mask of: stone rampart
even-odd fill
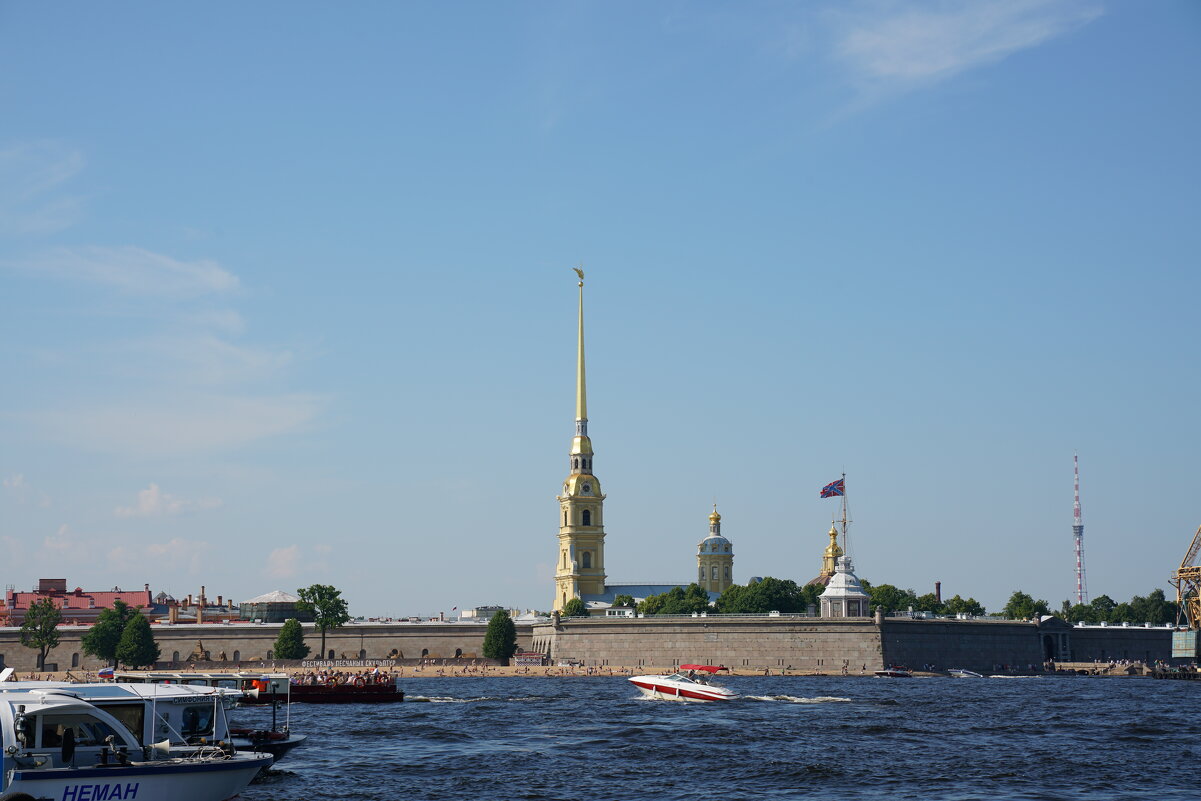
[[[919,669],[928,666],[941,670],[960,668],[981,672],[998,670],[1001,665],[1040,668],[1044,660],[1036,624],[1032,622],[981,620],[958,620],[886,618],[881,632],[885,663]]]
[[[533,628],[534,650],[549,654],[554,661],[569,661],[595,666],[667,669],[688,662],[718,664],[733,668],[782,669],[816,673],[873,672],[887,665],[903,665],[915,670],[928,666],[938,669],[963,668],[987,673],[1001,668],[1040,669],[1047,659],[1068,655],[1078,660],[1166,660],[1170,654],[1170,630],[1135,627],[1074,628],[1056,619],[1042,623],[983,619],[966,620],[887,618],[879,625],[867,618],[829,619],[799,617],[708,616],[593,619],[565,619],[557,626],[541,623]]]
[[[437,658],[444,659],[481,657],[486,624],[426,622],[422,623],[353,623],[326,633],[326,658],[338,659],[385,659],[393,656],[403,659]],[[212,661],[241,662],[244,666],[256,662],[270,662],[270,654],[282,624],[156,624],[151,629],[161,650],[161,665],[181,664],[187,661],[200,642]],[[60,644],[47,657],[48,669],[94,669],[103,666],[101,662],[82,653],[80,639],[87,630],[86,626],[59,626]],[[23,671],[37,670],[37,651],[20,645],[19,628],[0,628],[0,665]],[[310,658],[319,658],[320,634],[311,623],[302,625],[305,642],[312,650]],[[531,642],[531,626],[517,625],[519,649],[528,649]]]
[[[1071,658],[1078,662],[1131,660],[1151,664],[1157,661],[1167,661],[1171,659],[1171,629],[1163,627],[1087,626],[1070,629]]]
[[[556,627],[552,624],[534,625],[534,649],[549,654],[553,661],[571,661],[593,666],[669,669],[684,663],[719,664],[738,669],[789,669],[808,672],[841,673],[845,665],[850,672],[875,671],[882,667],[879,631],[870,618],[829,620],[795,617],[715,616],[707,617],[654,617],[631,619],[565,619]]]

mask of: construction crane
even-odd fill
[[[1177,590],[1178,615],[1183,612],[1190,629],[1196,630],[1201,629],[1201,567],[1195,564],[1201,549],[1201,527],[1198,527],[1188,550],[1178,569],[1172,572],[1171,583]]]

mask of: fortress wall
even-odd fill
[[[653,617],[632,619],[563,620],[557,628],[550,624],[534,626],[534,649],[550,653],[554,661],[570,660],[593,666],[672,668],[682,663],[719,664],[734,668],[765,668],[837,673],[846,665],[851,672],[874,671],[882,667],[879,631],[870,619],[823,620],[810,618],[724,617],[702,618]]]
[[[487,625],[443,623],[349,624],[326,634],[326,651],[333,650],[336,658],[358,659],[362,650],[368,659],[386,658],[394,647],[407,659],[420,658],[424,649],[429,658],[454,658],[458,649],[464,659],[480,657]],[[199,640],[215,661],[223,650],[232,667],[236,651],[244,667],[254,660],[270,662],[268,656],[283,624],[202,624],[156,625],[151,627],[163,661],[168,663],[177,650],[181,661],[188,660]],[[79,654],[79,669],[92,670],[104,666],[99,660],[83,655],[79,640],[88,628],[83,626],[60,626],[60,645],[49,654],[46,664],[57,664],[59,670],[71,669],[73,655]],[[4,665],[22,671],[35,671],[37,666],[37,651],[20,645],[19,628],[0,628],[0,653]],[[309,659],[319,658],[320,634],[312,624],[302,624],[306,644],[312,649]],[[531,627],[518,625],[518,648],[527,649],[531,643]]]
[[[1044,660],[1037,624],[1026,622],[975,620],[932,620],[889,618],[884,621],[882,636],[883,655],[886,663],[920,669],[925,665],[932,665],[939,669],[962,668],[983,672],[994,671],[998,665],[1041,666]]]
[[[1171,657],[1171,628],[1156,628],[1109,626],[1105,627],[1075,627],[1070,630],[1070,646],[1073,661],[1082,662],[1097,660],[1104,662],[1119,660],[1143,661],[1149,663],[1159,660],[1168,661]]]

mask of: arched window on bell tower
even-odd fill
[[[582,512],[582,526],[591,526],[591,511],[588,509],[584,509]]]
[[[590,569],[592,566],[592,555],[590,551],[584,551],[582,558],[582,567],[585,569]]]

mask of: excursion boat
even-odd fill
[[[678,672],[668,675],[649,675],[630,677],[629,681],[639,688],[644,696],[660,700],[703,702],[730,700],[737,697],[734,692],[718,685],[710,684],[705,676],[729,669],[722,666],[696,665],[681,665]]]
[[[888,668],[875,672],[875,677],[892,678],[912,678],[912,673],[907,669],[902,667],[890,666]]]
[[[155,671],[119,672],[115,674],[118,680],[127,682],[140,681],[159,683],[191,684],[217,687],[240,688],[248,694],[240,701],[244,705],[289,703],[391,703],[404,701],[404,694],[392,680],[386,683],[372,683],[362,679],[343,684],[293,684],[286,673],[258,673],[245,671],[225,672],[193,672]]]
[[[404,694],[393,681],[386,683],[376,683],[325,685],[319,684],[309,685],[301,684],[292,686],[291,691],[292,702],[303,703],[396,703],[404,700]]]
[[[105,687],[126,687],[141,693],[144,697],[162,699],[162,693],[195,693],[203,697],[210,697],[215,693],[227,699],[226,708],[232,705],[232,701],[242,704],[273,703],[271,728],[254,729],[228,725],[220,737],[215,731],[210,735],[218,740],[226,739],[239,751],[250,751],[270,754],[274,761],[280,761],[289,751],[307,741],[307,736],[290,732],[289,677],[283,673],[231,672],[116,671],[112,676],[118,684],[94,685]],[[276,717],[281,702],[285,710],[285,722],[281,727]]]
[[[225,801],[237,795],[272,760],[268,754],[236,753],[233,749],[202,745],[180,752],[168,741],[144,745],[116,716],[62,687],[30,690],[8,690],[0,694],[0,799],[54,799],[58,801],[127,801]]]

